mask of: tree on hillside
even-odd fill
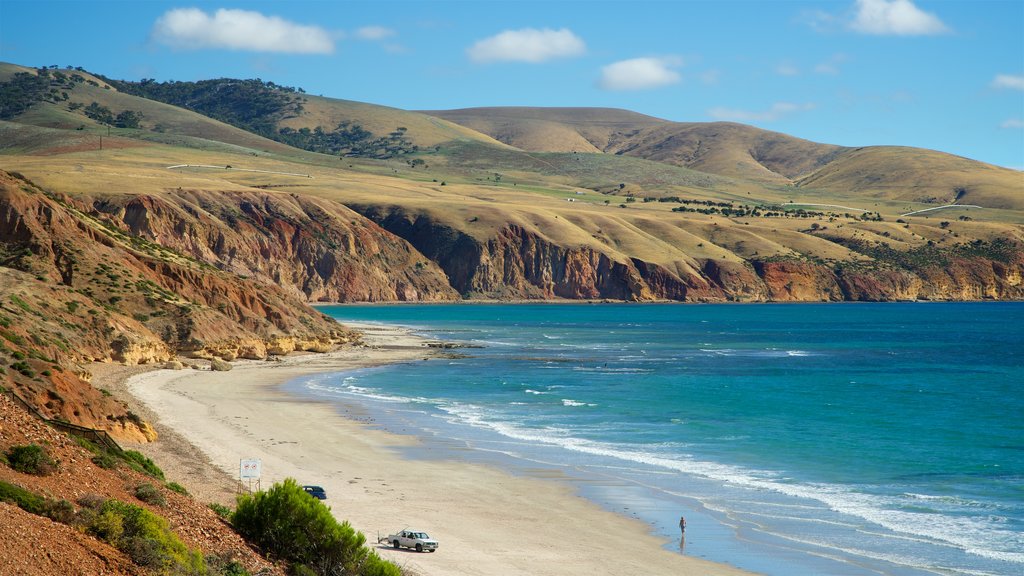
[[[102,124],[113,125],[115,119],[113,113],[106,107],[94,101],[83,110],[86,116]]]
[[[144,115],[140,112],[127,110],[118,114],[114,122],[114,125],[121,128],[140,128],[140,121]]]
[[[303,573],[303,569],[321,576],[401,576],[398,566],[383,560],[365,545],[365,535],[354,530],[348,522],[338,523],[328,507],[306,493],[294,479],[289,478],[282,483],[274,484],[270,490],[239,496],[237,508],[230,520],[240,534],[269,555],[289,562],[296,573]]]

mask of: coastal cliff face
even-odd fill
[[[45,416],[110,431],[118,437],[139,440],[153,437],[150,428],[88,383],[89,375],[81,366],[93,361],[139,364],[163,362],[178,354],[207,359],[264,358],[293,351],[326,351],[359,337],[308,306],[308,301],[443,300],[457,297],[440,271],[405,242],[340,205],[285,195],[174,191],[160,197],[122,195],[68,196],[45,192],[19,176],[0,172],[0,362],[0,383],[40,409]]]
[[[131,234],[231,273],[276,286],[303,300],[330,302],[425,301],[451,300],[457,297],[438,267],[413,249],[410,245],[340,204],[297,195],[239,192],[215,192],[177,189],[168,191],[163,197],[142,196],[93,200],[91,208],[101,211]]]
[[[698,260],[699,267],[679,266],[676,271],[638,258],[621,259],[588,246],[560,246],[515,224],[502,227],[491,238],[479,239],[423,215],[410,213],[399,207],[366,206],[358,208],[368,217],[409,242],[443,269],[453,287],[462,295],[504,299],[607,299],[633,301],[667,300],[689,302],[781,302],[1024,299],[1024,251],[1015,245],[1001,245],[999,250],[950,250],[948,255],[933,255],[928,261],[891,263],[877,259],[868,263],[823,263],[800,259],[772,260]]]

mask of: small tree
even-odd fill
[[[142,113],[129,110],[125,110],[117,115],[114,123],[116,127],[127,128],[139,128],[142,115]]]
[[[232,523],[241,535],[270,555],[288,561],[295,571],[310,570],[321,576],[400,576],[398,567],[381,559],[365,545],[365,535],[354,530],[348,522],[338,523],[327,506],[307,494],[294,479],[289,478],[265,491],[239,496],[237,508],[231,518]]]

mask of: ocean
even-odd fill
[[[524,475],[555,471],[571,480],[580,494],[615,512],[644,521],[676,551],[771,575],[1024,575],[1024,303],[868,303],[723,305],[635,304],[523,304],[324,306],[319,310],[340,320],[403,325],[428,337],[474,346],[447,350],[450,357],[342,373],[307,376],[287,384],[288,391],[361,407],[385,430],[424,437],[425,447],[408,451],[408,458],[466,458]],[[679,541],[679,516],[687,519],[686,542]]]

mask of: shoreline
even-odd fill
[[[327,490],[328,504],[339,520],[348,520],[380,555],[423,576],[475,574],[500,575],[545,575],[614,573],[736,575],[752,573],[670,551],[646,523],[611,512],[584,498],[573,485],[552,479],[515,476],[485,465],[454,460],[406,459],[399,452],[416,448],[418,439],[377,430],[357,408],[292,396],[281,389],[286,382],[303,375],[353,370],[397,362],[421,361],[444,354],[410,331],[396,327],[346,322],[363,333],[366,346],[325,354],[289,356],[279,362],[239,361],[230,372],[155,370],[136,367],[108,371],[96,378],[123,395],[157,428],[160,438],[156,443],[130,446],[155,460],[169,478],[182,484],[200,501],[232,504],[240,458],[260,458],[263,463],[262,489],[291,476],[303,484],[319,484]],[[375,543],[377,535],[408,527],[426,531],[441,542],[439,551],[432,554],[398,551]]]

